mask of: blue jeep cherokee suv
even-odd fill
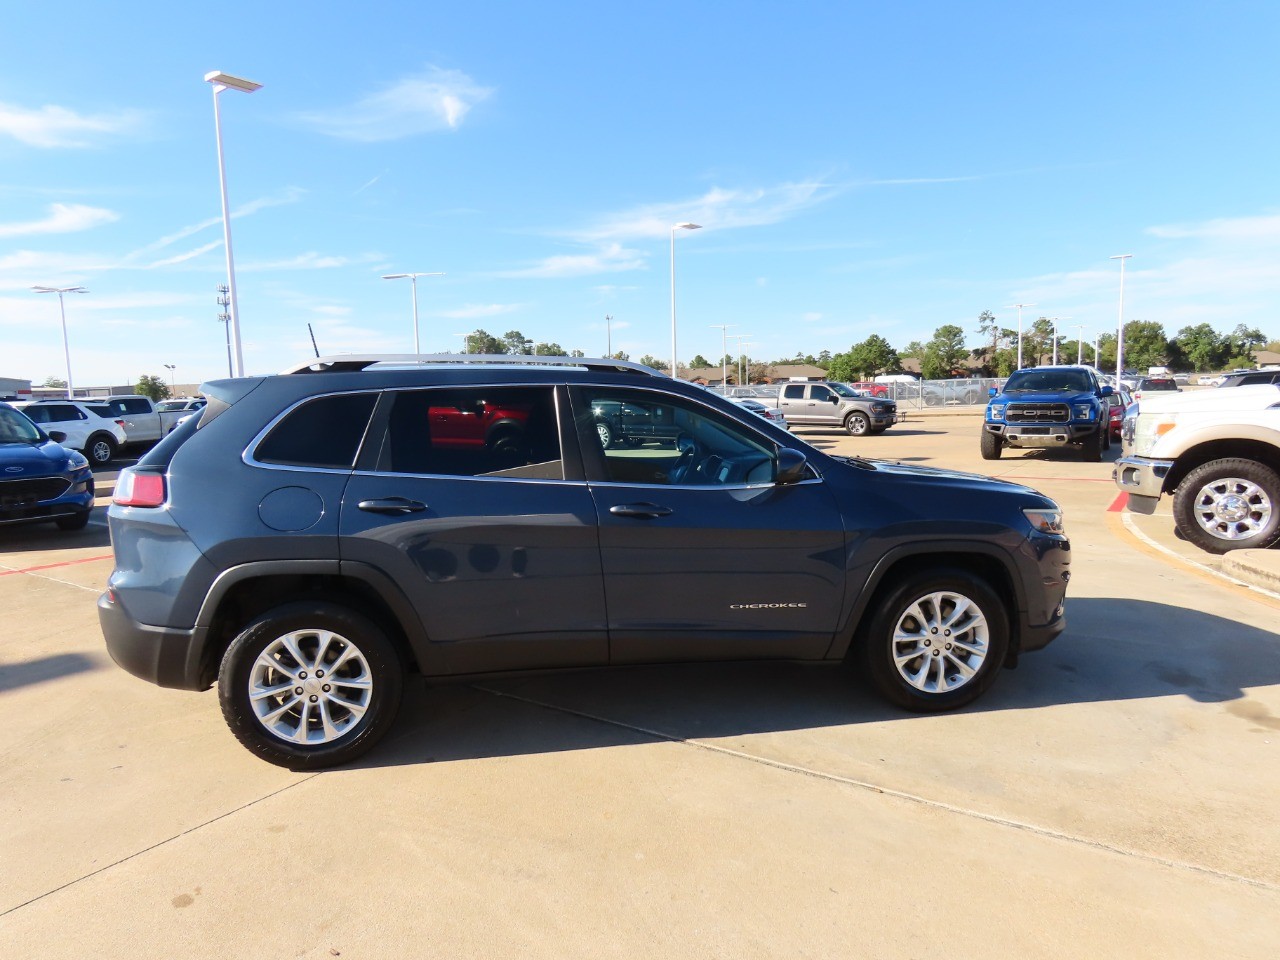
[[[201,387],[210,402],[119,477],[109,518],[116,565],[98,608],[109,651],[122,668],[162,686],[198,690],[217,685],[225,720],[244,745],[267,761],[298,769],[341,764],[373,746],[394,719],[406,670],[434,677],[533,668],[736,658],[778,658],[855,663],[880,693],[907,710],[936,711],[969,703],[1023,652],[1043,647],[1061,631],[1070,554],[1057,505],[1027,486],[922,467],[829,456],[707,390],[619,361],[454,357],[332,357],[268,377],[215,381]],[[523,412],[501,445],[455,442],[464,417],[495,405]],[[608,444],[598,431],[599,410],[615,408],[664,429]]]

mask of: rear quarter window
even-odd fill
[[[341,469],[350,469],[353,465],[375,404],[377,395],[372,392],[321,397],[304,402],[287,413],[258,445],[253,456],[259,463]]]

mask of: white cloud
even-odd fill
[[[308,252],[290,258],[271,261],[250,262],[236,267],[238,272],[252,272],[321,269],[330,269],[358,264],[375,262],[383,258],[378,253],[369,253],[354,257],[323,255],[316,252]]]
[[[129,253],[122,258],[125,263],[138,259],[171,245],[176,242],[222,223],[221,216],[214,216],[184,227],[155,241]],[[254,214],[263,209],[297,202],[305,195],[306,191],[295,187],[289,187],[280,194],[254,199],[231,211],[232,220]],[[160,261],[147,266],[151,267],[163,265],[165,261]],[[179,259],[190,259],[185,256]]]
[[[55,203],[50,205],[48,216],[41,220],[11,223],[0,223],[0,237],[10,237],[40,234],[68,233],[81,231],[118,220],[120,216],[111,210],[78,204]]]
[[[1145,231],[1150,235],[1165,239],[1195,239],[1237,241],[1280,241],[1280,213],[1261,216],[1213,219],[1205,222],[1188,224],[1160,225],[1151,227]]]
[[[223,241],[218,239],[191,250],[152,262],[146,265],[145,269],[155,269],[173,265],[190,260],[223,246]]]
[[[436,311],[434,315],[451,319],[471,319],[496,316],[513,312],[522,308],[523,304],[467,304],[460,308],[452,310]]]
[[[673,224],[691,221],[709,229],[730,229],[773,224],[789,218],[798,212],[824,202],[839,193],[837,186],[819,181],[805,181],[749,190],[713,188],[702,196],[683,201],[667,202],[646,205],[608,217],[594,225],[571,234],[582,242],[669,237]]]
[[[642,269],[646,267],[644,256],[636,251],[626,249],[616,243],[612,243],[593,253],[550,256],[533,267],[498,274],[506,278],[559,278],[585,276],[594,274]]]
[[[0,102],[0,134],[6,134],[27,145],[45,148],[69,147],[76,148],[88,147],[103,137],[127,133],[140,128],[144,114],[133,109],[110,113],[83,115],[63,107],[48,105],[34,110],[11,104]]]
[[[823,319],[823,314],[819,312],[807,312],[802,314],[801,319],[808,324]]]
[[[471,108],[491,95],[492,90],[480,86],[468,76],[460,71],[429,67],[423,74],[405,78],[348,106],[299,114],[298,119],[321,133],[338,138],[366,142],[382,142],[419,134],[457,128]]]

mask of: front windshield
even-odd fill
[[[157,409],[161,412],[167,412],[184,409],[185,401],[164,401],[159,404]]]
[[[40,442],[42,438],[39,430],[27,417],[11,408],[0,406],[0,443],[33,443]]]
[[[842,383],[830,383],[829,386],[833,390],[840,396],[850,398],[857,398],[861,395]]]
[[[1015,371],[1009,378],[1004,388],[1006,392],[1025,391],[1066,391],[1087,392],[1094,389],[1086,372],[1078,369],[1046,369]]]

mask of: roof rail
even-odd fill
[[[373,367],[414,367],[430,365],[499,365],[549,367],[571,367],[593,371],[631,373],[663,377],[665,373],[634,362],[611,359],[581,358],[558,356],[461,354],[385,354],[373,355],[341,354],[312,359],[281,371],[281,375],[334,372],[358,372]]]

